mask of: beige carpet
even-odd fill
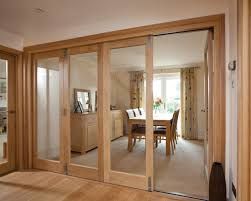
[[[203,166],[204,157],[203,142],[179,139],[174,155],[166,157],[165,152],[165,140],[154,150],[154,166],[155,190],[166,192],[176,192],[190,195],[194,195],[204,197],[208,197],[208,185],[205,178]],[[116,140],[111,143],[111,169],[113,170],[136,174],[145,175],[145,142],[144,140],[137,142],[132,152],[127,152],[127,137],[123,137]],[[72,156],[72,163],[80,164],[93,167],[97,167],[97,149],[95,149],[82,156],[73,152]]]

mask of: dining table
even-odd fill
[[[167,156],[170,155],[171,147],[171,123],[173,115],[168,113],[166,114],[153,114],[153,125],[154,127],[158,126],[165,127],[166,135],[166,154]],[[137,125],[146,126],[146,115],[143,114],[138,116],[129,118],[128,121],[128,150],[131,152],[133,149],[133,136],[132,131],[133,125]],[[153,127],[152,133],[154,136],[154,129]]]

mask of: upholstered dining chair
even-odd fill
[[[126,110],[127,116],[128,118],[132,118],[135,117],[135,113],[134,113],[133,109],[128,109]]]
[[[142,140],[140,139],[145,138],[145,126],[135,125],[131,128],[132,137],[134,141],[133,143],[133,147],[136,143],[136,139]],[[134,109],[130,109],[126,110],[128,118],[128,119],[132,118],[136,116],[133,110]]]
[[[171,129],[170,136],[172,152],[174,153],[174,149],[176,148],[175,143],[175,137],[176,139],[175,135],[177,127],[177,121],[179,113],[179,110],[176,110],[173,114],[172,120],[171,123]],[[158,140],[159,138],[164,140],[168,140],[166,138],[166,128],[164,127],[157,127],[154,131],[155,146],[158,147]]]

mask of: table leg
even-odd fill
[[[170,148],[171,142],[170,133],[171,135],[170,125],[168,124],[166,128],[166,156],[170,155]]]
[[[129,122],[128,127],[128,151],[131,152],[132,150],[132,126]]]

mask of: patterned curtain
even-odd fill
[[[131,72],[130,73],[130,90],[131,94],[130,96],[131,102],[130,100],[131,108],[138,108],[143,107],[143,103],[144,87],[144,72],[142,71],[133,71]]]
[[[197,126],[197,124],[196,113],[197,115],[196,106],[197,95],[196,90],[196,81],[195,76],[196,68],[184,68],[186,69],[181,69],[181,111],[182,137],[185,139],[189,139],[193,140],[194,139],[198,139]]]

